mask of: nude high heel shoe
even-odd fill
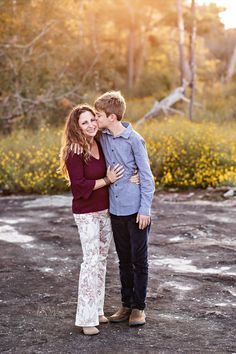
[[[83,327],[82,329],[84,334],[87,335],[96,335],[100,333],[98,329],[95,327]]]
[[[108,318],[103,315],[99,315],[99,323],[101,324],[105,324],[109,322]]]

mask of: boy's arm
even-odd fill
[[[155,189],[154,181],[150,166],[149,160],[146,148],[144,139],[140,136],[137,135],[132,142],[132,147],[136,164],[138,168],[140,177],[141,196],[141,200],[140,207],[138,213],[137,222],[139,222],[139,227],[145,224],[150,222],[151,206],[153,196]],[[147,221],[149,217],[149,222]]]

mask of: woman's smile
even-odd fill
[[[81,114],[79,118],[79,126],[81,130],[84,134],[85,135],[89,137],[93,137],[97,134],[98,130],[98,126],[97,121],[95,117],[91,112],[87,111]]]

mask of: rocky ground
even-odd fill
[[[161,192],[157,194],[154,201],[149,253],[150,265],[150,275],[147,312],[147,324],[139,328],[129,328],[127,323],[102,325],[98,336],[88,337],[80,333],[74,326],[77,292],[78,272],[82,256],[79,240],[70,209],[70,195],[54,196],[0,197],[0,241],[1,269],[0,303],[1,309],[0,344],[0,353],[14,353],[18,354],[35,353],[168,353],[236,353],[236,198],[223,199],[221,191],[196,191],[191,193]],[[110,315],[119,304],[119,290],[118,265],[113,244],[110,251],[108,266],[105,314]]]

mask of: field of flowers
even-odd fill
[[[61,135],[61,131],[45,127],[36,132],[24,131],[15,132],[7,137],[1,139],[0,146],[0,188],[5,194],[10,193],[28,193],[26,194],[34,193],[45,194],[61,192],[67,190],[66,184],[62,177],[57,172],[59,165],[59,154]]]
[[[192,123],[184,119],[177,117],[160,122],[154,120],[144,125],[135,127],[146,140],[150,160],[157,187],[204,188],[208,186],[231,185],[236,185],[236,125],[218,125],[211,123]],[[59,154],[61,135],[61,129],[45,127],[36,132],[22,131],[17,131],[6,137],[2,137],[0,143],[0,190],[4,193],[31,193],[46,194],[63,192],[68,190],[66,183],[57,171],[59,164]]]
[[[178,187],[183,188],[192,187],[205,188],[209,186],[215,187],[222,185],[236,185],[236,125],[218,125],[211,123],[192,123],[187,120],[176,117],[160,123],[153,121],[138,129],[146,141],[152,169],[156,182],[156,186],[167,187]]]

